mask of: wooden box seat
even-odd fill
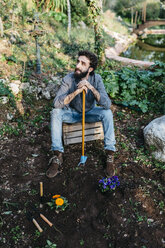
[[[83,142],[82,141],[82,123],[75,123],[71,124],[63,123],[63,137],[64,145],[79,143]],[[84,138],[85,142],[94,140],[103,139],[104,139],[104,134],[102,124],[102,122],[95,122],[93,123],[85,123],[85,136]]]

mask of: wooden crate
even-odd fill
[[[64,145],[79,143],[83,142],[82,141],[82,123],[78,123],[70,124],[63,123],[63,137]],[[85,142],[94,140],[103,139],[104,139],[104,134],[102,124],[102,122],[95,122],[93,123],[85,123]]]

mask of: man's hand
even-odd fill
[[[78,89],[77,90],[80,94],[84,89],[86,94],[87,94],[88,89],[86,85],[83,85],[80,87],[79,88],[77,84]]]
[[[91,90],[95,97],[98,102],[100,101],[100,95],[98,91],[85,79],[84,79],[77,84],[78,89],[83,89],[81,88],[85,87],[87,87],[85,88]],[[87,94],[87,89],[86,91]]]
[[[94,87],[85,79],[81,81],[77,84],[78,89],[79,89],[85,86],[85,87],[90,90]],[[87,94],[87,91],[86,92]]]

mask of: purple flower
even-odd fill
[[[103,192],[110,190],[115,190],[117,186],[121,185],[120,184],[119,180],[117,176],[113,176],[109,178],[107,178],[103,177],[100,181],[99,179],[99,186]]]

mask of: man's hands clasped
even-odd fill
[[[79,93],[81,93],[84,89],[87,94],[88,88],[90,91],[93,87],[85,78],[84,80],[80,81],[77,85],[78,90],[79,88]]]

